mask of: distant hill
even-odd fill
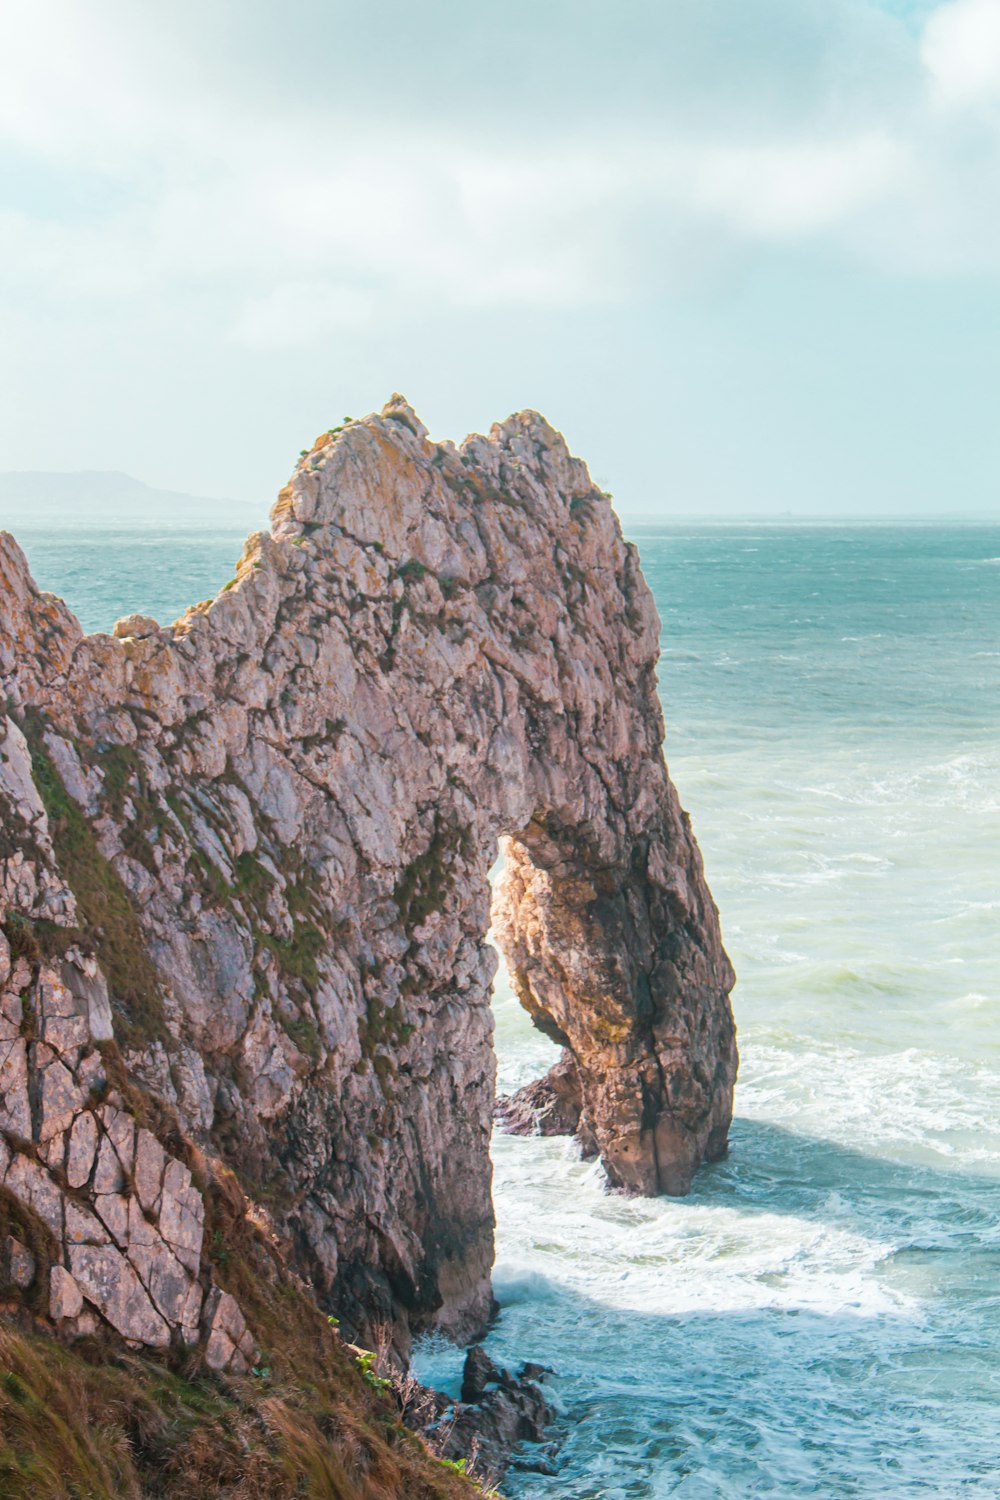
[[[228,499],[215,499],[155,488],[118,471],[47,472],[43,471],[0,471],[0,529],[19,531],[41,528],[86,529],[98,528],[135,530],[191,527],[236,527],[248,531],[267,527],[269,502],[253,503]]]

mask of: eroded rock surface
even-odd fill
[[[107,1062],[88,1022],[95,962],[72,945],[65,954],[60,977],[30,943],[31,930],[8,910],[4,934],[0,934],[0,1183],[42,1229],[47,1252],[48,1314],[64,1331],[90,1333],[102,1323],[133,1344],[154,1348],[198,1342],[209,1269],[203,1266],[205,1204],[186,1164],[168,1153],[111,1082]],[[29,1249],[8,1235],[3,1251],[1,1284],[27,1291],[41,1269]],[[207,1359],[217,1368],[248,1368],[247,1340],[222,1349],[206,1323]],[[213,1309],[220,1295],[215,1287],[209,1293]]]
[[[101,1047],[118,1043],[133,1079],[172,1108],[190,1137],[226,1160],[295,1242],[301,1268],[356,1329],[391,1319],[404,1346],[408,1329],[435,1325],[461,1339],[481,1331],[490,1312],[493,1230],[488,1149],[493,1101],[489,868],[504,837],[507,869],[492,916],[520,997],[541,1028],[566,1047],[580,1095],[577,1124],[617,1185],[644,1193],[685,1191],[699,1162],[724,1153],[736,1064],[728,966],[694,838],[665,768],[655,675],[659,626],[649,591],[607,501],[557,433],[529,411],[458,447],[432,443],[408,405],[395,397],[382,413],[322,435],[277,499],[270,532],[250,537],[231,585],[169,627],[132,615],[110,635],[85,636],[62,602],[38,592],[14,539],[0,535],[0,913],[7,932],[43,939],[43,961],[0,950],[0,1123],[5,1181],[50,1227],[59,1247],[52,1303],[62,1319],[96,1315],[146,1344],[200,1337],[228,1360],[250,1355],[239,1316],[198,1278],[202,1222],[191,1176],[135,1118],[101,1073]]]
[[[584,1120],[583,1086],[579,1067],[568,1047],[564,1049],[559,1059],[544,1076],[524,1086],[513,1095],[497,1097],[494,1116],[503,1130],[509,1134],[546,1136],[575,1135],[585,1156],[594,1156],[598,1151],[593,1137]]]

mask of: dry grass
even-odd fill
[[[162,1357],[128,1353],[118,1341],[82,1340],[68,1347],[47,1336],[0,1324],[0,1495],[6,1500],[462,1500],[483,1493],[432,1455],[419,1437],[401,1424],[394,1396],[366,1384],[351,1352],[302,1283],[285,1267],[281,1254],[246,1218],[244,1197],[231,1173],[211,1171],[205,1186],[215,1277],[239,1299],[262,1353],[254,1374],[241,1378],[216,1376],[202,1368],[196,1356],[175,1350]]]
[[[319,1368],[311,1363],[319,1339],[302,1349],[300,1380],[278,1360],[263,1374],[238,1379],[212,1376],[201,1370],[170,1369],[169,1363],[83,1343],[69,1349],[48,1337],[0,1326],[0,1493],[8,1500],[269,1500],[448,1500],[476,1494],[469,1484],[437,1462],[416,1436],[400,1425],[392,1403],[367,1389],[335,1334],[328,1330]],[[290,1306],[287,1321],[289,1336],[300,1322],[302,1307]]]

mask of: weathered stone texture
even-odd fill
[[[733,981],[696,845],[665,768],[655,675],[659,626],[649,591],[605,497],[538,414],[526,412],[461,445],[433,444],[407,404],[395,397],[381,414],[321,435],[278,498],[270,531],[249,538],[232,584],[168,628],[133,615],[110,636],[85,637],[62,603],[37,592],[15,542],[0,535],[0,688],[10,705],[0,746],[0,909],[65,926],[68,953],[25,1059],[13,1013],[0,1050],[0,1110],[19,1110],[27,1088],[33,1134],[64,1154],[68,1182],[88,1188],[104,1237],[88,1240],[66,1209],[67,1264],[88,1302],[129,1336],[155,1343],[199,1321],[188,1305],[200,1254],[204,1215],[189,1175],[117,1105],[88,1106],[95,1043],[115,1031],[134,1077],[176,1110],[188,1133],[232,1164],[251,1193],[272,1189],[273,1211],[315,1284],[359,1328],[373,1320],[470,1336],[490,1314],[493,1231],[488,1150],[493,1102],[489,869],[504,838],[507,868],[492,916],[520,997],[539,1025],[567,1050],[577,1100],[565,1119],[602,1158],[611,1182],[639,1192],[685,1191],[698,1164],[725,1151],[737,1055],[727,995]],[[86,940],[87,902],[69,888],[31,767],[41,754],[93,831],[93,865],[112,893],[111,908],[156,966],[135,976],[105,933],[93,955]],[[200,1325],[221,1368],[250,1358],[234,1321],[211,1291]],[[135,1202],[157,1225],[156,1253],[136,1237]],[[45,1197],[21,1165],[24,1191]],[[44,1210],[63,1217],[60,1192]]]
[[[83,1309],[83,1295],[76,1281],[63,1267],[57,1264],[52,1267],[50,1273],[50,1315],[55,1322],[61,1322],[67,1319],[75,1319]]]
[[[206,1299],[203,1312],[203,1329],[206,1339],[206,1361],[210,1367],[219,1370],[230,1370],[234,1373],[245,1373],[256,1361],[258,1352],[239,1306],[231,1295],[215,1287]]]
[[[102,1321],[134,1344],[161,1347],[172,1341],[189,1344],[198,1342],[204,1290],[212,1279],[202,1263],[205,1207],[186,1164],[170,1154],[147,1128],[139,1127],[129,1108],[110,1086],[89,1023],[89,999],[65,986],[43,959],[7,965],[6,983],[0,995],[0,1181],[51,1232],[57,1255],[49,1270],[49,1313],[54,1323],[71,1333],[95,1331]],[[35,1257],[12,1235],[0,1247],[0,1294],[33,1286],[37,1273]],[[27,1025],[29,1040],[11,1031]]]
[[[21,1291],[27,1290],[33,1283],[37,1269],[36,1260],[30,1249],[12,1235],[6,1235],[0,1245],[0,1290],[5,1291],[15,1288]]]

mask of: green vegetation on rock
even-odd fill
[[[76,931],[58,930],[63,949],[75,938],[94,951],[107,979],[118,1034],[127,1047],[142,1047],[166,1034],[160,980],[147,951],[137,915],[127,889],[111,862],[103,854],[81,809],[67,791],[44,745],[41,718],[29,713],[23,727],[31,751],[35,784],[46,808],[51,838],[61,871],[77,901],[78,925]]]

